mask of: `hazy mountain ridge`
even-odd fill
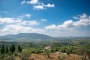
[[[43,40],[48,39],[50,39],[55,38],[47,35],[35,33],[20,33],[16,35],[10,34],[11,35],[0,36],[0,40],[20,40],[18,39],[23,40],[25,39],[32,40],[35,39],[33,40],[38,39],[45,39]]]

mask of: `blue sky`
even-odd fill
[[[72,36],[90,36],[90,0],[0,0],[0,34],[1,32],[0,36],[8,34],[12,34],[25,33],[37,33],[44,34],[52,36],[60,37],[61,36],[67,37]]]

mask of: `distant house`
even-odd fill
[[[51,46],[46,46],[45,49],[47,50],[51,50]]]

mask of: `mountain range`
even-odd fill
[[[16,35],[11,34],[3,36],[0,36],[0,40],[5,40],[3,41],[12,40],[21,40],[19,41],[26,40],[47,40],[55,38],[47,35],[35,33],[20,33]]]

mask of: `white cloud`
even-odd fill
[[[5,23],[10,24],[23,25],[39,25],[39,22],[38,22],[34,20],[25,20],[12,18],[1,18],[0,16],[0,24],[4,24]]]
[[[25,2],[28,4],[37,4],[39,0],[31,0],[29,1]]]
[[[90,20],[90,15],[89,18]]]
[[[47,26],[44,28],[48,30],[49,29],[57,29],[57,26],[55,24],[51,24],[53,25]]]
[[[72,18],[77,19],[81,19],[75,16]]]
[[[45,9],[44,6],[40,5],[36,5],[38,6],[34,6],[34,9],[43,9],[41,10]]]
[[[79,15],[80,18],[77,20],[76,21],[70,20],[65,21],[64,23],[59,25],[53,24],[45,27],[45,28],[47,32],[45,33],[51,36],[90,36],[90,31],[87,31],[77,30],[78,28],[82,28],[90,26],[90,20],[89,16],[88,16],[85,14],[81,15]],[[83,17],[81,17],[81,16],[82,16]],[[77,18],[77,17],[76,16],[76,18]]]
[[[90,19],[80,19],[80,20],[76,22],[75,21],[73,25],[76,27],[85,27],[90,25]]]
[[[23,3],[30,4],[35,4],[40,3],[38,1],[40,0],[35,0],[25,1],[25,0],[21,2],[21,4],[25,4]]]
[[[30,18],[31,15],[29,14],[25,14],[26,17]]]
[[[14,18],[1,18],[0,16],[0,24],[5,23],[14,23]]]
[[[21,19],[9,18],[4,18],[0,17],[0,24],[8,23],[6,24],[1,28],[3,29],[0,29],[0,33],[2,33],[0,35],[10,34],[25,33],[39,33],[46,34],[52,36],[90,36],[90,31],[86,31],[78,30],[78,28],[81,28],[90,26],[90,16],[83,14],[84,15],[79,15],[79,19],[75,21],[76,20],[69,20],[65,21],[61,24],[57,25],[56,24],[52,24],[48,26],[47,25],[44,29],[38,28],[33,28],[33,26],[31,28],[31,25],[39,25],[39,24],[40,23],[35,20],[25,20]],[[41,21],[48,21],[45,19],[41,19]]]
[[[34,0],[26,1],[25,0],[20,3],[23,4],[25,3],[28,4],[33,4],[33,8],[36,9],[41,9],[41,10],[52,7],[56,7],[54,6],[56,5],[52,4],[49,3],[45,5],[44,3],[38,0]]]
[[[30,14],[27,14],[17,17],[21,19],[26,17],[30,18],[32,16]]]
[[[84,13],[82,14],[84,15],[78,15],[79,17],[74,16],[73,18],[76,19],[85,19],[89,17]]]
[[[2,32],[7,32],[15,34],[14,33],[16,34],[19,33],[40,33],[45,31],[45,30],[37,28],[25,27],[27,26],[16,25],[10,24],[12,25],[6,25],[2,30]]]
[[[48,20],[44,19],[41,19],[41,21],[46,22]]]
[[[64,28],[62,29],[72,28],[85,27],[89,26],[90,24],[90,18],[85,14],[82,15],[82,17],[81,15],[79,20],[74,22],[73,20],[68,20],[63,23],[64,24],[58,25],[56,26],[55,24],[51,25],[45,27],[45,29],[60,29]],[[87,17],[88,17],[88,18],[87,19]]]
[[[48,7],[55,7],[55,5],[54,4],[50,4],[50,3],[46,5],[43,6]]]
[[[82,16],[81,14],[80,17],[81,19],[85,18],[83,19],[87,18],[87,16],[84,12]]]
[[[34,20],[30,21],[23,21],[20,23],[17,24],[19,25],[39,25],[39,22],[38,22]]]
[[[67,20],[69,21],[65,21],[61,26],[65,28],[75,27],[73,25],[74,22],[71,20]]]
[[[33,20],[34,21],[30,21],[28,22],[29,24],[30,25],[38,25],[39,23],[38,22]]]
[[[27,2],[25,0],[20,3],[23,4]]]
[[[53,4],[49,4],[45,5],[42,3],[39,5],[34,5],[34,9],[43,9],[41,10],[46,9],[51,7],[55,7],[55,5]]]
[[[21,23],[23,21],[21,19],[9,18],[4,18],[0,17],[0,24],[6,23],[11,24],[17,23]]]
[[[58,37],[68,37],[73,36],[77,37],[86,36],[90,36],[90,31],[81,31],[74,29],[62,29],[58,30],[45,30],[47,31],[46,34],[51,36]]]

